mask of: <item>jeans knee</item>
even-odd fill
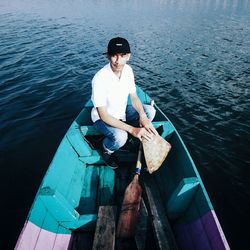
[[[123,146],[126,143],[128,136],[127,132],[119,129],[116,129],[113,133],[111,137],[106,137],[103,141],[103,145],[104,149],[110,152],[111,153],[117,150]]]
[[[120,130],[118,130],[120,131],[115,134],[115,141],[118,148],[120,148],[125,145],[126,142],[128,138],[128,135],[126,131]]]
[[[152,121],[154,119],[156,112],[155,108],[153,106],[149,105],[144,105],[144,110],[149,120]]]

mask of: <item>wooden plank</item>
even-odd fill
[[[58,190],[54,190],[47,186],[48,187],[41,188],[39,191],[39,197],[45,205],[49,212],[52,214],[56,221],[77,221],[80,216],[79,214],[74,208],[65,198]]]
[[[91,156],[92,152],[92,150],[88,144],[84,139],[80,130],[80,129],[79,125],[75,122],[74,122],[68,131],[66,135],[66,137],[69,142],[79,156]]]
[[[80,161],[79,161],[72,163],[72,166],[68,166],[74,168],[74,169],[71,179],[69,175],[70,180],[70,184],[68,181],[64,184],[66,185],[67,182],[68,186],[65,186],[69,189],[68,190],[62,189],[63,183],[61,183],[61,190],[66,190],[64,191],[66,192],[62,193],[69,202],[73,207],[77,207],[79,204],[80,199],[81,195],[82,188],[84,184],[84,179],[86,168]]]
[[[98,205],[100,206],[104,206],[113,205],[114,203],[114,196],[115,176],[115,172],[114,170],[110,168],[105,166],[101,166],[100,168],[99,166],[99,177],[98,196]]]
[[[99,171],[98,167],[96,167],[89,165],[86,169],[83,182],[84,184],[82,188],[81,196],[78,208],[75,210],[77,210],[79,214],[88,214],[97,213],[97,208],[98,210],[97,203],[97,194],[99,182]]]
[[[57,190],[53,190],[49,188],[51,187],[48,187],[40,189],[39,193],[39,197],[43,202],[48,210],[49,215],[51,215],[53,219],[48,224],[48,226],[54,225],[52,224],[56,222],[55,227],[60,224],[64,227],[68,229],[76,229],[83,226],[96,221],[96,214],[86,214],[80,215],[62,195]]]
[[[92,250],[113,250],[115,246],[115,231],[116,211],[116,207],[112,206],[100,206],[99,209],[97,222],[93,246]]]
[[[148,244],[147,243],[148,239],[149,223],[148,213],[146,208],[144,200],[142,198],[141,203],[140,210],[140,214],[136,230],[135,239],[136,245],[138,250],[144,250],[146,249]]]
[[[160,194],[157,186],[153,179],[153,176],[147,176],[147,178],[144,178],[143,186],[146,204],[147,208],[148,206],[148,211],[151,216],[153,229],[158,249],[163,250],[177,249],[177,245],[170,225],[167,216],[166,217],[165,209],[161,200]]]

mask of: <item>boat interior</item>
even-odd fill
[[[115,249],[155,249],[164,246],[173,249],[177,249],[177,244],[175,238],[173,227],[175,223],[191,220],[199,211],[193,212],[198,209],[190,202],[196,199],[202,199],[200,183],[192,166],[193,162],[186,152],[186,149],[176,131],[171,123],[161,111],[158,109],[153,123],[159,134],[168,141],[172,145],[172,149],[169,155],[157,172],[150,175],[147,171],[145,161],[142,161],[142,172],[139,178],[143,191],[140,216],[136,233],[134,239],[115,239]],[[116,155],[119,160],[119,168],[114,170],[103,161],[101,154],[101,144],[103,137],[93,126],[90,117],[91,104],[90,107],[85,108],[76,120],[76,122],[71,129],[77,130],[77,133],[67,132],[68,139],[72,144],[73,148],[77,151],[78,157],[86,166],[86,170],[84,174],[83,188],[78,198],[79,202],[76,210],[80,215],[94,214],[98,214],[97,219],[101,219],[98,210],[102,207],[110,207],[114,208],[114,227],[117,225],[117,221],[125,190],[133,178],[136,162],[138,149],[140,143],[138,139],[130,137],[124,147],[117,151]],[[74,230],[70,249],[80,249],[87,246],[92,249],[96,230],[90,222]],[[77,141],[76,136],[82,137]],[[86,151],[90,153],[86,157]]]

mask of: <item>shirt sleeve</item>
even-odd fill
[[[104,85],[102,81],[101,82],[99,78],[94,77],[92,81],[92,94],[91,99],[93,103],[94,107],[99,107],[106,106],[107,100],[105,92],[106,94],[106,92],[103,85]]]

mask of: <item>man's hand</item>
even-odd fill
[[[132,127],[131,131],[130,132],[133,136],[137,138],[138,138],[141,142],[143,137],[144,138],[148,140],[149,142],[153,137],[153,133],[148,131],[144,128]]]
[[[140,116],[140,126],[145,128],[148,132],[152,134],[152,133],[156,135],[158,135],[158,133],[151,122],[147,117],[146,114],[144,114]]]

